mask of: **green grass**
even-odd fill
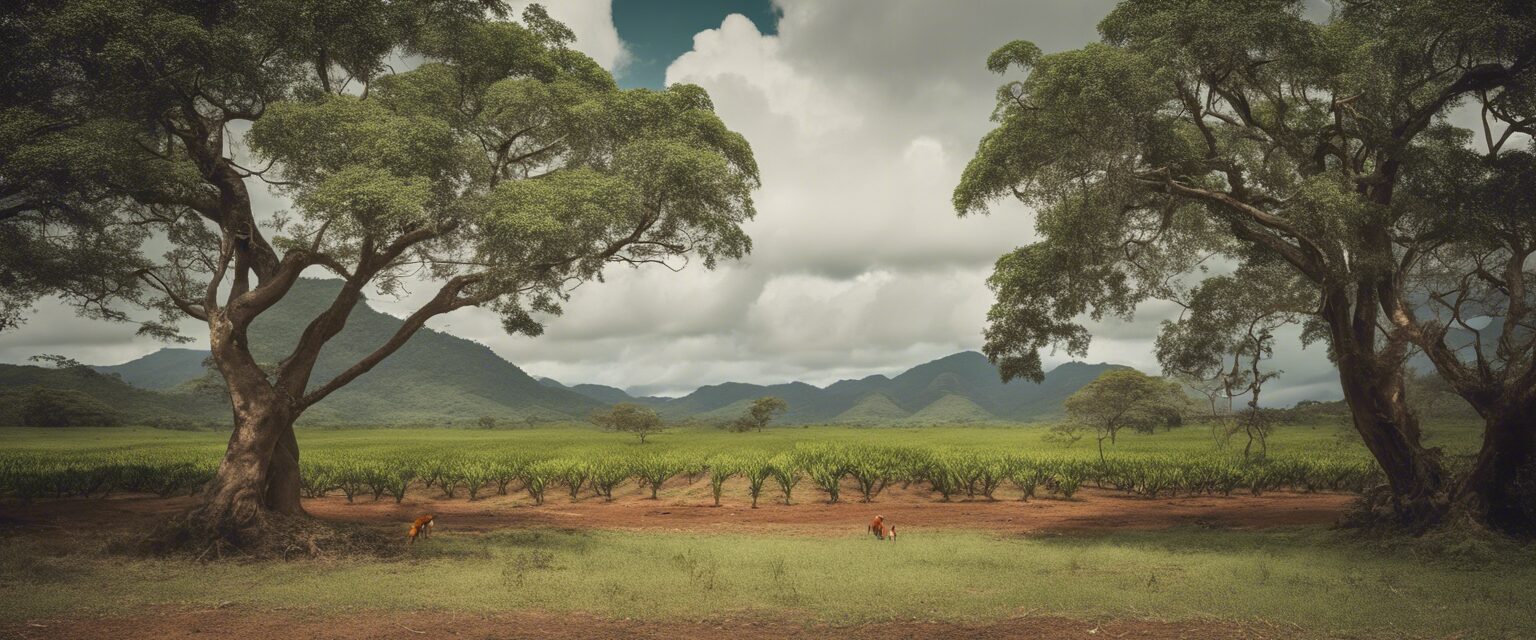
[[[476,535],[444,531],[400,561],[221,563],[132,559],[85,554],[53,558],[21,542],[0,549],[0,573],[12,577],[0,584],[1,620],[122,613],[154,605],[209,607],[230,603],[257,608],[328,612],[366,610],[553,611],[660,620],[794,613],[798,617],[837,624],[906,619],[989,620],[1033,613],[1080,618],[1213,619],[1293,624],[1314,635],[1343,634],[1385,638],[1416,637],[1504,638],[1536,635],[1536,615],[1528,596],[1536,587],[1536,564],[1527,548],[1511,561],[1454,566],[1407,553],[1389,554],[1314,528],[1253,533],[1186,530],[1087,537],[1002,538],[976,533],[908,532],[898,543],[884,544],[859,536],[829,538],[562,531],[535,529]]]
[[[781,451],[802,442],[848,445],[902,446],[1000,451],[1084,460],[1097,457],[1091,440],[1068,447],[1044,441],[1048,425],[922,427],[918,428],[821,426],[771,427],[764,432],[734,433],[712,428],[674,428],[639,445],[631,435],[599,431],[588,426],[565,426],[530,429],[387,429],[299,430],[298,437],[302,452],[344,451],[365,454],[413,453],[428,449],[475,451],[498,449],[549,457],[584,456],[610,453],[686,451]],[[218,459],[228,439],[227,433],[166,431],[140,427],[51,429],[11,427],[0,429],[0,451],[22,452],[197,451]],[[1272,455],[1347,454],[1367,455],[1359,437],[1349,427],[1337,424],[1281,425],[1269,441]],[[1116,445],[1106,445],[1109,455],[1210,453],[1218,450],[1207,426],[1194,425],[1154,434],[1122,433]],[[1452,422],[1426,425],[1425,445],[1445,447],[1451,453],[1475,453],[1482,426],[1471,423]],[[1235,440],[1227,449],[1240,451],[1243,443]]]

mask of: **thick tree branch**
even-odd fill
[[[481,280],[484,276],[473,274],[453,278],[443,286],[435,297],[408,317],[390,338],[373,352],[315,390],[307,393],[297,403],[297,409],[301,411],[312,405],[366,373],[405,344],[431,318],[463,307],[487,302],[489,298],[481,297],[464,298],[460,295],[467,287]]]

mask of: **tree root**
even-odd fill
[[[1375,548],[1415,555],[1428,562],[1443,561],[1474,565],[1500,562],[1514,554],[1528,553],[1519,550],[1532,538],[1490,520],[1487,512],[1471,500],[1452,498],[1448,492],[1435,495],[1416,504],[1405,505],[1384,485],[1365,492],[1352,510],[1345,515],[1336,527],[1351,531],[1370,541]]]
[[[193,510],[166,521],[137,545],[139,552],[162,557],[180,556],[203,562],[229,560],[273,560],[334,559],[350,557],[386,558],[404,555],[403,537],[389,535],[376,528],[353,524],[328,522],[305,516],[291,516],[268,512],[258,513],[237,526],[210,518],[202,510]]]

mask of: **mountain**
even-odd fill
[[[904,417],[908,416],[908,412],[885,394],[881,393],[872,393],[859,399],[859,403],[838,414],[832,420],[838,424],[855,425],[872,425],[884,422],[900,421]]]
[[[856,425],[879,424],[899,420],[908,417],[909,413],[898,405],[887,396],[880,393],[872,393],[863,397],[852,407],[836,416],[831,422],[842,424],[852,424]]]
[[[309,422],[430,423],[490,416],[507,418],[578,419],[605,404],[577,393],[544,385],[479,343],[424,327],[394,354],[305,413]],[[339,290],[339,280],[301,279],[277,305],[257,318],[250,330],[250,349],[259,362],[279,363],[291,350],[307,323],[329,305]],[[355,307],[342,331],[323,348],[311,379],[311,389],[324,383],[386,342],[402,324],[402,320],[375,310],[364,301]]]
[[[622,389],[605,385],[591,384],[580,384],[572,386],[567,386],[551,378],[543,377],[538,379],[543,384],[562,389],[566,389],[605,404],[615,404],[625,402],[633,402],[639,400]]]
[[[731,382],[701,387],[692,393],[676,399],[651,398],[635,400],[649,404],[670,420],[690,418],[705,421],[725,421],[741,415],[755,398],[772,395],[784,399],[790,407],[778,420],[784,423],[850,423],[869,424],[894,422],[919,423],[998,421],[1031,421],[1055,417],[1064,413],[1063,402],[1071,394],[1106,371],[1125,367],[1106,364],[1066,363],[1050,371],[1041,383],[1017,380],[1004,385],[997,369],[981,353],[967,351],[919,365],[892,378],[881,375],[842,381],[820,388],[801,382],[767,385]]]
[[[203,362],[209,355],[209,351],[179,348],[164,348],[150,354],[123,364],[91,367],[98,372],[116,376],[135,387],[154,390],[170,389],[204,374]]]
[[[116,376],[99,372],[87,367],[72,369],[59,369],[17,365],[0,365],[0,425],[28,424],[28,408],[40,399],[48,401],[48,407],[40,410],[46,413],[58,413],[70,406],[85,408],[109,418],[96,423],[127,422],[146,423],[170,420],[193,423],[228,422],[229,411],[227,402],[216,394],[194,393],[189,391],[169,392],[152,391],[133,386]]]
[[[995,421],[998,417],[984,409],[970,398],[954,393],[946,393],[919,411],[906,418],[901,422],[918,425],[935,425],[958,424]]]
[[[424,327],[393,355],[307,411],[301,423],[417,423],[430,424],[492,416],[500,418],[558,420],[578,419],[608,404],[567,388],[544,385],[479,343]],[[250,349],[258,362],[276,364],[289,354],[307,323],[328,306],[341,287],[338,280],[300,279],[280,302],[257,318],[249,331]],[[402,325],[402,320],[372,309],[364,300],[356,306],[342,331],[323,348],[311,379],[311,389],[324,383],[383,344]],[[141,390],[172,390],[204,374],[203,361],[209,352],[185,349],[165,349],[120,365],[94,367],[100,373],[115,374]]]
[[[619,388],[594,384],[567,385],[549,378],[536,379],[479,343],[424,327],[391,357],[310,409],[301,420],[307,423],[438,424],[490,416],[510,419],[581,420],[595,410],[621,402],[637,402],[653,407],[668,421],[726,422],[742,415],[756,398],[772,395],[785,399],[790,409],[776,420],[781,423],[932,424],[962,422],[1017,422],[1047,419],[1061,415],[1065,398],[1106,371],[1121,367],[1107,364],[1066,363],[1048,372],[1041,384],[1021,380],[1003,384],[997,369],[981,354],[971,350],[924,363],[892,377],[877,375],[838,381],[823,388],[800,382],[766,385],[730,382],[703,386],[680,398],[636,397]],[[98,379],[114,381],[117,387],[91,386],[79,391],[138,416],[164,411],[186,416],[223,418],[203,395],[193,393],[189,382],[204,375],[205,350],[164,349],[130,362],[94,368]],[[341,286],[337,280],[301,279],[284,299],[254,321],[249,337],[252,352],[259,362],[274,364],[285,358],[308,322],[330,304]],[[364,301],[355,308],[343,330],[324,347],[310,382],[319,386],[384,343],[400,327],[402,320],[375,310]],[[12,383],[0,378],[0,388],[38,384],[37,366],[20,368],[36,370]]]

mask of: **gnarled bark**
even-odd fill
[[[1524,402],[1487,413],[1483,443],[1472,469],[1458,487],[1457,504],[1474,521],[1513,534],[1536,535],[1536,398],[1526,397]]]

